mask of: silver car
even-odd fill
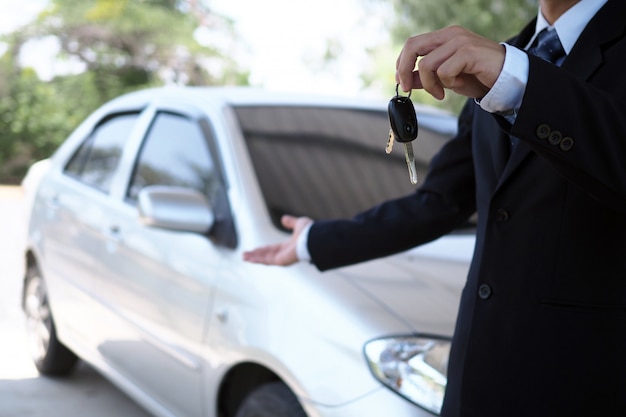
[[[159,88],[126,95],[107,103],[84,121],[47,162],[35,165],[24,182],[30,207],[23,298],[34,362],[42,374],[69,374],[79,358],[89,363],[156,416],[201,417],[332,417],[429,416],[439,412],[445,388],[447,357],[461,290],[475,243],[471,225],[427,245],[398,255],[322,273],[307,262],[281,268],[243,262],[243,251],[286,239],[289,233],[278,222],[282,214],[306,215],[315,219],[351,216],[381,201],[413,192],[401,145],[387,156],[385,148],[389,127],[386,103],[271,93],[247,88]],[[414,144],[419,176],[422,180],[430,158],[457,129],[454,116],[417,106],[420,134]]]

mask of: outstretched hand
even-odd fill
[[[312,219],[305,217],[297,217],[285,215],[281,218],[282,225],[286,228],[293,231],[291,237],[286,241],[276,244],[268,245],[244,252],[243,257],[244,261],[269,265],[276,265],[285,266],[293,264],[299,261],[296,250],[296,243],[302,231],[308,224],[312,223]]]
[[[449,89],[459,94],[472,98],[483,98],[493,86],[503,67],[505,55],[505,47],[497,42],[485,38],[458,26],[452,26],[437,31],[411,37],[406,42],[396,62],[396,82],[400,84],[403,91],[407,92],[413,89],[423,89],[437,99],[444,99],[445,89]],[[419,68],[416,72],[416,62]]]

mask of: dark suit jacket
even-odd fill
[[[308,245],[314,264],[322,270],[391,254],[437,238],[466,220],[476,210],[478,214],[477,241],[473,260],[461,301],[449,366],[448,385],[443,415],[487,417],[626,416],[626,67],[626,1],[610,0],[591,21],[560,68],[530,56],[529,81],[515,125],[482,110],[470,100],[460,116],[458,135],[436,156],[423,186],[413,195],[382,204],[349,220],[319,221],[310,230]],[[534,21],[519,36],[514,44],[524,46],[534,30]],[[507,160],[509,134],[520,141]]]

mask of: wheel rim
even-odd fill
[[[51,316],[44,281],[39,277],[36,276],[29,279],[26,290],[25,301],[25,309],[27,325],[27,335],[29,352],[34,361],[39,362],[44,359],[48,350],[52,324]]]

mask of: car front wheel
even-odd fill
[[[50,375],[67,375],[72,371],[77,361],[76,355],[63,345],[57,338],[53,317],[49,306],[47,288],[36,266],[29,266],[26,277],[23,298],[23,303],[27,326],[27,335],[29,351],[37,369],[40,373]]]
[[[237,412],[236,417],[306,417],[306,414],[299,403],[297,398],[285,384],[281,382],[273,382],[261,386],[252,391],[244,400]]]

